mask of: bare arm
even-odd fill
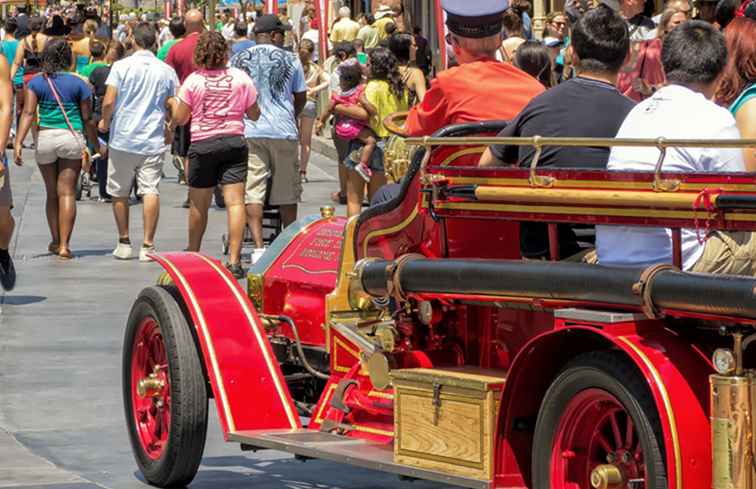
[[[13,117],[13,95],[12,84],[10,76],[10,69],[6,60],[4,57],[0,57],[0,148],[5,148],[7,144]]]
[[[505,163],[497,158],[493,153],[490,148],[487,148],[481,156],[478,166],[481,167],[491,167],[504,166]]]
[[[253,121],[257,121],[261,115],[261,111],[256,101],[255,103],[248,108],[246,112],[246,114],[247,118]]]
[[[308,95],[313,96],[328,88],[330,82],[330,78],[328,74],[322,71],[320,75],[319,80],[322,82],[308,90]]]
[[[413,87],[417,97],[417,103],[421,103],[423,100],[427,91],[426,81],[424,76],[421,70],[417,69],[413,69],[413,73],[412,78],[414,87]]]
[[[36,94],[31,90],[26,90],[24,104],[22,113],[17,131],[14,147],[14,160],[17,165],[21,165],[23,162],[21,158],[22,144],[32,124],[33,118],[36,116],[38,100]]]
[[[370,115],[365,109],[365,108],[359,105],[348,105],[338,104],[333,109],[333,113],[343,116],[366,122],[370,119]]]
[[[101,117],[99,124],[99,130],[104,133],[108,132],[109,130],[115,104],[117,97],[117,89],[111,85],[106,86],[106,92],[103,98],[102,104]]]
[[[80,101],[80,109],[86,135],[90,148],[98,148],[99,146],[96,127],[92,115],[92,98],[88,98]],[[82,169],[88,172],[89,168],[83,166]]]
[[[297,92],[293,94],[294,96],[294,102],[295,116],[297,119],[305,106],[307,101],[307,92]]]
[[[736,123],[742,138],[746,139],[751,138],[756,138],[756,99],[752,99],[742,105],[736,114]],[[756,172],[756,148],[753,147],[744,149],[744,160],[746,171],[752,172]]]
[[[171,127],[182,126],[188,123],[191,117],[191,109],[187,104],[176,97],[171,97],[167,102],[171,116]]]

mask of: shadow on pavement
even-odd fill
[[[26,295],[7,295],[3,297],[2,302],[3,305],[25,305],[38,303],[46,300],[48,298],[46,296]]]

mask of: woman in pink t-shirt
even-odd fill
[[[227,67],[228,58],[226,42],[219,32],[206,31],[200,36],[193,60],[199,69],[186,78],[171,106],[173,119],[172,124],[183,125],[191,120],[191,143],[188,153],[189,158],[187,181],[190,188],[189,199],[191,204],[189,216],[189,251],[199,251],[207,223],[208,211],[215,186],[221,185],[228,215],[229,261],[226,266],[236,278],[243,278],[244,272],[241,266],[241,246],[246,220],[244,196],[247,172],[248,147],[244,135],[244,116],[254,121],[260,117],[260,111],[256,102],[257,92],[250,77],[241,70]]]

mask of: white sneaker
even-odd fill
[[[255,248],[252,253],[251,256],[251,263],[253,264],[257,263],[264,254],[266,250],[266,248]]]
[[[112,254],[116,259],[125,260],[131,259],[132,255],[132,246],[129,244],[119,242]]]
[[[153,254],[157,251],[154,245],[148,246],[146,247],[143,245],[140,250],[139,257],[139,261],[142,262],[150,262],[153,260],[147,255],[149,254]]]

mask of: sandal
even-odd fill
[[[335,203],[341,205],[346,205],[347,203],[347,199],[345,194],[340,192],[333,192],[331,195],[331,200]]]
[[[51,242],[50,242],[48,246],[48,252],[52,254],[57,255],[59,251],[59,247],[60,247],[59,243]]]
[[[307,172],[305,171],[300,171],[300,177],[301,183],[309,183],[309,181],[307,177]]]
[[[58,258],[61,260],[66,261],[70,260],[74,257],[72,253],[69,249],[63,249],[58,252]]]

